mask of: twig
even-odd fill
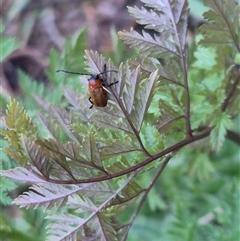
[[[227,133],[226,137],[230,140],[239,145],[240,145],[240,134],[237,133],[230,130],[228,130]]]

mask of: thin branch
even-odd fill
[[[173,155],[169,155],[163,162],[159,170],[153,179],[150,183],[150,185],[145,189],[145,193],[144,193],[138,206],[131,218],[131,219],[127,225],[127,227],[123,236],[121,239],[121,241],[125,241],[127,237],[129,230],[141,209],[148,195],[148,194],[154,185],[165,168],[167,164],[170,160],[172,156]]]
[[[240,134],[237,133],[230,130],[228,130],[227,133],[226,138],[234,142],[235,144],[240,145]]]

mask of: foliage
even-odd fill
[[[0,180],[1,185],[0,192],[0,204],[3,205],[9,205],[12,201],[8,193],[16,188],[16,186],[13,181],[9,179],[4,179],[1,175]],[[0,38],[1,46],[0,62],[2,62],[4,58],[13,51],[19,47],[19,43],[16,42],[13,38],[9,38],[2,36],[2,21],[1,24],[1,34]],[[0,165],[0,169],[9,169],[14,167],[14,166],[11,162],[10,158],[1,150],[4,146],[6,149],[8,144],[5,139],[0,136],[0,141],[1,145],[0,154],[1,158]],[[6,109],[7,103],[6,97],[1,94],[0,97],[0,108],[1,110]],[[4,124],[1,120],[0,123],[1,129],[4,125]]]
[[[200,234],[199,230],[203,229],[198,221],[200,217],[219,206],[211,200],[215,196],[223,196],[219,204],[224,214],[216,218],[226,229],[232,225],[229,214],[237,207],[236,194],[239,190],[238,182],[225,187],[225,191],[219,190],[220,176],[216,174],[215,187],[205,183],[214,173],[225,173],[218,166],[212,162],[211,153],[215,155],[224,148],[226,136],[233,137],[233,141],[240,137],[231,129],[235,118],[239,112],[239,70],[234,62],[236,52],[240,51],[238,29],[238,21],[231,13],[239,14],[239,8],[233,0],[226,4],[219,0],[206,0],[205,3],[211,10],[204,14],[207,21],[201,28],[201,35],[196,40],[196,46],[193,53],[194,59],[189,59],[187,41],[187,30],[188,6],[187,1],[167,0],[162,1],[150,0],[143,0],[145,8],[129,7],[129,11],[139,24],[155,32],[153,36],[144,30],[141,34],[134,30],[119,33],[120,38],[132,47],[138,54],[138,60],[130,60],[116,67],[113,62],[92,51],[85,51],[87,71],[94,74],[102,72],[105,63],[108,70],[117,70],[117,73],[110,72],[106,73],[108,84],[118,81],[118,83],[109,87],[108,103],[106,107],[89,109],[88,98],[72,86],[63,87],[64,101],[62,99],[60,87],[56,85],[56,92],[53,99],[49,91],[44,101],[45,90],[39,91],[40,97],[34,97],[43,109],[37,113],[38,119],[30,117],[22,107],[14,100],[10,100],[5,120],[6,128],[0,131],[7,139],[10,146],[3,149],[22,166],[2,172],[4,176],[33,184],[29,190],[16,198],[13,203],[23,207],[43,207],[47,210],[54,210],[55,214],[49,214],[48,240],[126,240],[129,230],[148,196],[149,206],[164,215],[164,209],[172,209],[166,223],[168,232],[165,236],[172,240],[192,240],[194,236],[203,241],[211,232],[214,237],[219,238],[222,231],[212,223],[204,230],[206,236]],[[60,63],[56,52],[52,52],[51,58],[52,66],[49,75],[55,84],[60,77],[56,72],[56,62]],[[232,158],[218,163],[239,165],[237,158],[239,151],[234,150]],[[65,52],[65,66],[73,53],[70,44]],[[199,210],[197,204],[205,202],[204,207]],[[224,199],[225,193],[235,201]],[[175,205],[167,206],[173,198]],[[220,29],[227,34],[217,34]],[[204,61],[209,54],[211,61]],[[232,173],[237,179],[240,173]],[[134,210],[130,215],[128,211],[130,207]],[[155,184],[160,184],[162,188],[158,189]],[[240,217],[234,217],[236,224]],[[183,194],[178,191],[185,187]],[[73,55],[70,63],[75,63]],[[231,179],[225,176],[222,181]],[[217,38],[217,45],[212,44]],[[192,144],[191,149],[185,146]]]

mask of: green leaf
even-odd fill
[[[141,133],[141,138],[145,147],[146,147],[148,151],[152,154],[159,152],[159,151],[164,149],[163,138],[163,136],[158,132],[156,128],[148,123],[146,123],[145,125],[144,123]]]
[[[184,210],[183,204],[177,204],[175,212],[175,216],[173,221],[170,224],[167,231],[170,237],[172,237],[173,240],[177,240],[192,241],[196,236],[196,231],[197,223],[195,218],[195,220],[189,216],[189,213]]]
[[[240,194],[239,180],[231,178],[226,182],[225,182],[218,195],[218,196],[213,199],[210,207],[212,211],[202,217],[199,221],[205,221],[200,227],[199,225],[199,231],[201,239],[202,240],[208,239],[210,236],[212,241],[219,240],[224,241],[233,240],[237,240],[240,234],[239,227],[240,216],[239,218],[239,202]],[[212,216],[212,220],[206,222],[206,216]]]
[[[1,174],[0,179],[1,186],[0,191],[0,204],[3,205],[11,205],[12,201],[12,199],[10,195],[9,195],[11,190],[12,191],[17,188],[17,186],[13,181],[9,179],[3,178],[3,177]],[[3,171],[0,172],[2,174],[2,172],[5,172]]]
[[[20,46],[20,43],[16,42],[16,40],[12,38],[7,37],[3,37],[1,33],[0,41],[1,43],[1,51],[0,58],[0,62],[3,62],[5,58],[9,55]]]
[[[67,40],[65,45],[64,48],[64,69],[66,69],[70,71],[76,71],[82,72],[81,69],[82,67],[83,69],[84,57],[84,50],[86,49],[87,43],[86,45],[87,39],[87,34],[86,30],[82,29],[80,29],[79,32],[78,32],[69,39]]]
[[[224,113],[220,113],[218,117],[213,120],[210,124],[211,127],[213,127],[213,130],[211,131],[210,138],[210,142],[213,149],[218,152],[221,148],[225,139],[226,134],[227,130],[231,128],[232,126],[232,122],[231,118],[228,114]]]
[[[197,45],[197,48],[195,52],[194,51],[194,56],[196,59],[194,63],[193,62],[193,67],[200,69],[207,70],[211,70],[216,61],[215,60],[216,56],[216,52],[214,48],[207,47],[202,47],[199,45]],[[201,41],[199,37],[196,39],[196,43],[198,43],[200,41]]]
[[[190,161],[190,165],[188,165],[188,168],[189,174],[192,178],[196,177],[201,181],[205,181],[209,179],[215,170],[214,171],[214,167],[208,155],[208,153],[196,153],[194,152]]]
[[[28,116],[26,112],[15,99],[11,99],[10,100],[7,111],[6,110],[5,124],[7,127],[5,130],[1,129],[0,134],[5,136],[5,137],[8,141],[10,145],[11,146],[8,146],[4,147],[4,151],[11,157],[19,163],[23,165],[27,164],[28,160],[24,157],[24,150],[21,146],[21,138],[22,134],[26,135],[27,136],[32,136],[32,138],[36,137],[37,135],[37,128],[35,124],[32,119]]]
[[[37,129],[31,118],[27,115],[26,111],[21,107],[20,108],[20,104],[13,99],[10,99],[10,100],[6,114],[5,122],[8,128],[9,129],[13,129],[17,131],[18,133],[29,134],[29,135],[34,134],[37,132]]]

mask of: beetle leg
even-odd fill
[[[105,62],[103,69],[104,69],[104,73],[107,69],[106,63]]]
[[[89,101],[91,104],[92,105],[88,108],[91,109],[93,107],[93,103],[91,99],[91,97],[89,97]]]

